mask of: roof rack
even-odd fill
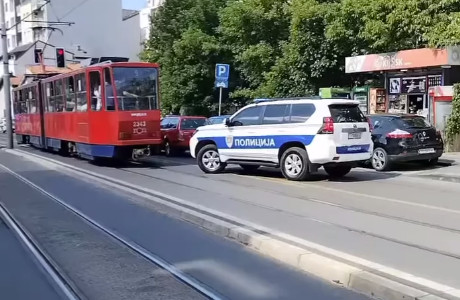
[[[306,96],[302,97],[295,97],[277,98],[258,98],[253,100],[254,103],[271,102],[275,101],[290,100],[319,100],[324,99],[319,96]]]

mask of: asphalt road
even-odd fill
[[[39,268],[30,254],[0,218],[0,299],[19,300],[39,299],[56,300],[61,299],[51,283],[47,279]]]
[[[153,210],[141,200],[129,195],[107,189],[77,178],[69,176],[0,151],[0,163],[107,227],[141,246],[148,251],[180,269],[186,274],[223,298],[230,299],[341,299],[360,300],[366,297],[322,281],[255,253],[232,241],[221,238],[185,222],[168,217]],[[199,299],[203,297],[194,290],[93,227],[49,198],[2,169],[0,173],[0,200],[34,236],[83,294],[89,299]],[[182,193],[184,184],[193,185],[195,178],[207,180],[208,187],[216,185],[215,181],[194,175],[184,181],[180,178],[163,180],[147,177],[136,173],[150,172],[150,168],[133,166],[127,170],[92,165],[85,161],[58,157],[64,160],[103,172],[115,173],[118,178],[129,178],[137,183],[169,189],[165,184],[174,184],[173,188]],[[179,165],[175,167],[185,171],[176,172],[172,169],[153,168],[152,171],[163,171],[168,176],[173,173],[180,177],[185,173],[194,171],[195,167]],[[189,197],[198,201],[200,196],[194,188],[188,187]],[[221,202],[221,195],[207,195],[207,201]],[[177,159],[179,163],[192,161]],[[42,153],[48,156],[57,157],[52,154]]]
[[[402,165],[392,172],[380,173],[366,169],[355,169],[344,180],[330,181],[323,172],[311,181],[298,183],[286,182],[277,170],[265,169],[249,174],[236,167],[229,168],[224,175],[204,175],[191,158],[183,157],[177,158],[153,157],[143,164],[131,164],[123,167],[97,166],[85,161],[32,150],[27,150],[134,184],[144,186],[228,214],[352,255],[423,278],[454,287],[460,288],[458,273],[460,266],[460,226],[458,220],[460,212],[460,184],[435,180],[443,172],[457,172],[458,166],[427,170],[416,164]],[[430,177],[431,173],[438,175]]]

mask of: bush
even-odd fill
[[[454,142],[457,138],[457,137],[460,133],[460,84],[455,84],[454,87],[454,94],[452,104],[452,111],[447,123],[446,132],[446,137],[449,144],[449,145],[453,146]]]

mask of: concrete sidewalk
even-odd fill
[[[451,182],[456,183],[460,183],[460,152],[450,152],[444,154],[439,160],[438,167],[434,169],[428,170],[422,174],[416,175],[419,177],[436,180]]]

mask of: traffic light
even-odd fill
[[[56,48],[56,55],[57,67],[62,68],[64,68],[66,64],[65,61],[65,52],[64,48]]]
[[[43,49],[35,49],[34,53],[35,55],[35,63],[41,63],[42,59],[43,51]]]

